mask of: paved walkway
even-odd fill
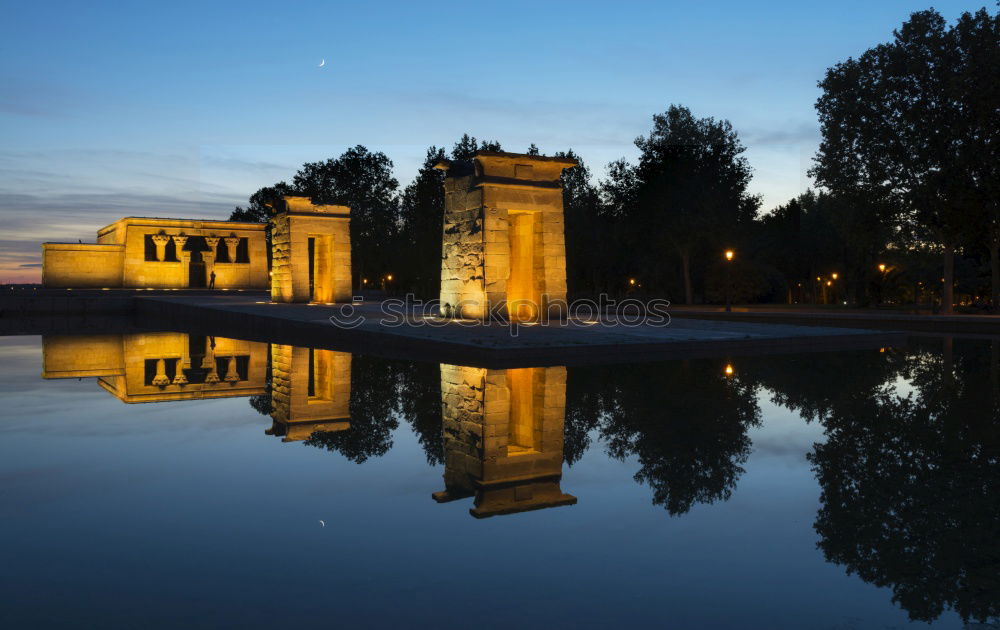
[[[136,314],[142,323],[165,328],[192,329],[217,335],[335,349],[398,358],[422,359],[467,365],[501,367],[630,362],[648,360],[865,348],[905,344],[905,334],[841,328],[768,324],[733,321],[724,322],[674,318],[668,326],[628,325],[612,321],[578,320],[512,327],[505,324],[447,320],[415,314],[384,314],[377,303],[350,309],[337,305],[272,304],[259,296],[158,296],[137,298]],[[349,327],[332,324],[331,316],[356,324]]]

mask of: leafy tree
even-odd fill
[[[649,135],[637,137],[635,144],[641,153],[635,175],[637,181],[636,204],[627,217],[635,250],[634,257],[642,267],[653,272],[647,282],[652,288],[662,290],[666,270],[663,266],[663,251],[673,251],[680,257],[685,300],[689,304],[693,303],[692,258],[699,246],[708,243],[716,247],[733,242],[741,225],[748,225],[756,214],[760,200],[747,192],[753,171],[743,154],[746,150],[729,121],[695,117],[687,107],[673,105],[665,113],[653,115],[653,128]]]
[[[441,243],[444,215],[444,173],[434,168],[435,162],[446,157],[444,149],[434,146],[428,149],[423,163],[416,177],[405,189],[400,199],[399,209],[398,250],[405,254],[405,262],[397,265],[399,277],[408,289],[423,299],[436,299],[440,293]],[[450,157],[454,162],[470,162],[478,151],[501,151],[499,142],[480,141],[468,134],[464,134],[453,146]]]
[[[995,73],[998,45],[996,18],[983,11],[962,19],[959,27],[948,29],[944,18],[934,10],[915,12],[894,34],[894,40],[830,68],[820,86],[824,91],[817,103],[823,138],[812,172],[819,184],[839,194],[871,201],[882,215],[879,222],[896,223],[900,236],[913,243],[931,239],[940,246],[944,256],[943,311],[952,311],[955,254],[971,224],[981,231],[990,225],[973,219],[985,203],[988,213],[996,199],[996,166],[977,170],[973,165],[996,152],[995,81],[990,79]],[[985,99],[979,84],[987,85]]]
[[[577,166],[563,171],[561,178],[563,193],[568,290],[571,296],[592,295],[599,293],[606,267],[609,262],[609,254],[614,242],[609,236],[609,230],[612,226],[606,217],[597,187],[592,184],[590,170],[578,155],[571,149],[565,152],[557,152],[555,156],[579,160]]]
[[[314,203],[348,205],[351,210],[352,269],[356,278],[356,286],[361,287],[364,274],[380,276],[391,271],[390,262],[393,257],[392,247],[397,228],[397,194],[398,182],[392,174],[393,162],[383,152],[372,152],[358,144],[335,159],[304,164],[293,178],[293,187],[300,194],[311,197]]]
[[[423,163],[416,177],[405,189],[400,199],[400,250],[406,252],[407,264],[398,267],[401,282],[421,299],[436,299],[440,293],[441,247],[444,201],[444,172],[433,167],[438,161],[445,158],[444,149],[433,146],[428,149]]]
[[[1000,101],[1000,81],[996,80],[997,68],[1000,68],[1000,11],[992,15],[985,8],[973,13],[964,13],[950,31],[951,40],[956,50],[957,66],[951,73],[951,90],[959,104],[961,114],[955,131],[959,139],[957,170],[964,175],[960,192],[962,196],[961,205],[969,207],[977,220],[968,222],[974,237],[985,235],[990,258],[991,284],[991,304],[994,310],[1000,309],[1000,124],[998,120],[997,105]]]
[[[274,208],[280,208],[279,202],[283,196],[296,194],[293,188],[284,182],[279,182],[273,186],[261,188],[250,196],[246,207],[237,206],[231,214],[228,220],[248,222],[267,223],[274,214]]]

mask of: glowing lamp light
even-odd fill
[[[827,281],[826,284],[827,287],[832,286],[832,281]]]
[[[392,281],[393,277],[392,274],[388,274],[386,277],[387,282],[388,281]]]
[[[734,254],[733,250],[726,250],[724,255],[727,261],[731,261],[733,259],[734,255]]]
[[[839,274],[835,272],[831,274],[831,276],[833,280],[837,280],[839,276]]]
[[[731,364],[727,364],[724,369],[724,374],[728,377],[732,376],[734,372],[734,368]]]
[[[878,266],[879,271],[881,272],[885,272],[886,268],[886,265],[882,263],[881,262]]]

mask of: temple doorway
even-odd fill
[[[535,214],[530,212],[510,212],[509,217],[510,273],[507,288],[508,312],[510,319],[520,321],[532,321],[537,319],[539,306],[535,290],[534,246],[535,228]]]

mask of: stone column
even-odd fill
[[[185,235],[174,235],[173,237],[178,258],[182,264],[182,282],[185,287],[190,286],[190,280],[189,276],[190,272],[190,260],[191,252],[183,250],[189,237]]]
[[[156,257],[157,261],[165,261],[165,248],[170,239],[170,236],[163,234],[154,234],[152,239],[156,248]]]
[[[239,381],[239,377],[236,364],[236,356],[232,356],[228,357],[227,370],[224,380],[230,383],[235,383]]]
[[[225,237],[224,240],[228,254],[229,262],[236,262],[237,248],[240,239],[237,237]]]
[[[157,359],[156,374],[152,381],[152,385],[160,387],[164,387],[170,383],[170,380],[167,376],[165,370],[165,361],[162,359]]]
[[[209,248],[209,251],[202,252],[202,256],[205,266],[206,281],[210,287],[211,285],[211,275],[214,271],[217,248],[220,238],[216,236],[206,236],[205,239],[206,243]]]

